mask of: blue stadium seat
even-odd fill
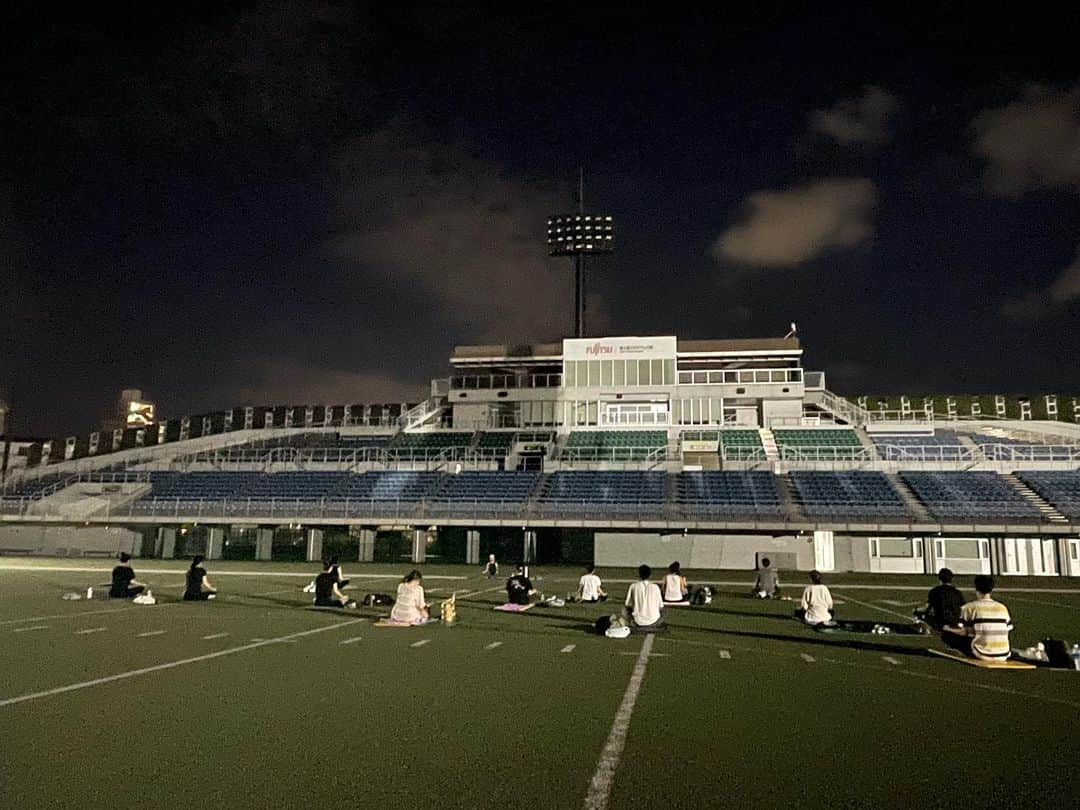
[[[901,472],[902,478],[933,515],[943,521],[973,522],[1040,521],[1042,516],[1038,509],[1010,484],[994,472],[966,471],[962,472]]]
[[[575,470],[555,472],[545,482],[540,499],[544,504],[568,511],[636,512],[661,509],[665,500],[667,475],[663,472],[645,471],[588,471]]]
[[[1074,520],[1080,520],[1080,471],[1021,471],[1016,475],[1063,515]]]
[[[676,476],[676,500],[685,514],[748,520],[781,518],[785,512],[776,478],[772,473],[761,471],[706,471],[702,472],[683,472]]]
[[[841,472],[809,471],[792,471],[790,476],[802,505],[803,512],[810,517],[841,520],[852,518],[871,520],[911,520],[906,505],[884,474],[872,471],[845,471]]]

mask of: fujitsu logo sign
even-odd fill
[[[598,342],[586,347],[585,351],[587,355],[593,355],[610,354],[614,353],[614,348],[611,346],[607,346],[599,342]]]

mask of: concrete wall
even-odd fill
[[[115,554],[122,551],[137,555],[142,551],[142,535],[120,527],[78,526],[12,525],[0,527],[0,553],[29,553],[46,555],[70,556]]]
[[[597,565],[612,567],[635,567],[643,563],[656,567],[665,567],[673,561],[679,561],[683,567],[693,569],[717,569],[754,570],[758,552],[767,554],[788,553],[795,554],[799,570],[809,570],[814,566],[813,548],[809,539],[790,536],[777,537],[693,534],[619,533],[597,532],[595,536],[595,560]]]

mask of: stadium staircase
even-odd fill
[[[758,431],[764,451],[766,459],[770,461],[775,461],[779,460],[779,451],[773,431],[767,428],[762,428]]]
[[[779,491],[781,504],[785,512],[791,520],[807,520],[806,516],[802,508],[802,502],[794,483],[788,474],[776,475],[777,487]]]
[[[831,417],[833,421],[857,427],[864,427],[870,420],[870,412],[854,403],[824,388],[816,389],[806,388],[806,402]]]
[[[907,509],[920,523],[933,523],[937,522],[924,505],[898,474],[890,474],[886,473],[886,477],[904,502]]]
[[[445,409],[447,402],[446,398],[442,396],[433,396],[418,404],[404,413],[398,420],[399,429],[404,431],[411,430],[436,422]]]
[[[1070,520],[1042,497],[1026,483],[1013,473],[1007,473],[1000,476],[1006,481],[1037,509],[1048,523],[1067,524]]]

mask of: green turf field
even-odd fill
[[[108,561],[6,559],[0,559],[0,807],[215,807],[546,808],[791,807],[1029,806],[1064,801],[1080,792],[1080,672],[980,670],[926,655],[935,637],[821,634],[792,621],[790,602],[760,602],[745,596],[753,577],[735,572],[689,572],[691,582],[724,583],[709,607],[668,609],[669,634],[656,637],[646,658],[641,637],[611,641],[588,633],[594,619],[616,606],[538,607],[520,616],[494,612],[503,584],[462,566],[423,566],[431,603],[458,591],[459,624],[405,629],[373,628],[371,618],[389,609],[316,612],[300,589],[311,578],[312,566],[215,562],[206,566],[222,597],[211,603],[181,603],[183,561],[135,561],[138,577],[151,583],[160,604],[148,608],[105,600],[62,602],[61,593],[107,582]],[[999,577],[999,593],[1017,623],[1012,646],[1027,646],[1043,636],[1080,640],[1080,581]],[[902,621],[933,583],[927,577],[837,575],[828,577],[841,618]],[[354,597],[369,591],[393,593],[403,568],[346,565]],[[576,586],[577,568],[532,569],[545,593],[564,595]],[[602,570],[606,588],[620,604],[631,572]],[[640,685],[635,701],[623,701],[636,670]],[[970,576],[957,584],[970,594]],[[802,589],[788,577],[788,593]]]

